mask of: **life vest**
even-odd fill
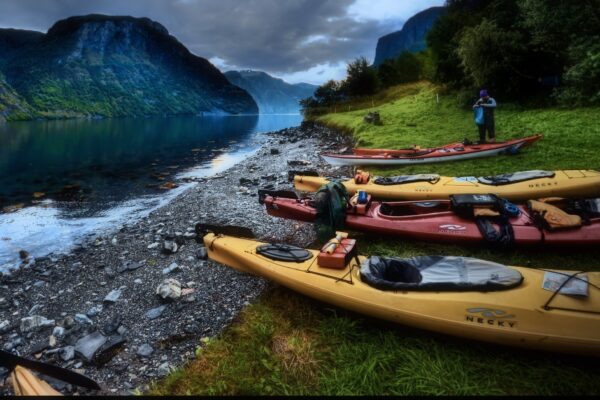
[[[582,224],[582,218],[577,215],[572,215],[551,204],[534,200],[530,200],[527,204],[529,208],[534,215],[534,217],[545,229],[552,230],[566,229],[580,227]]]

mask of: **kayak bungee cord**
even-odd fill
[[[584,271],[577,272],[573,274],[569,274],[562,272],[541,269],[542,271],[549,272],[561,275],[568,277],[567,278],[552,294],[546,303],[542,307],[543,309],[548,311],[553,309],[557,310],[574,311],[591,313],[596,314],[600,314],[600,311],[588,311],[558,307],[550,307],[550,303],[563,288],[572,280],[578,280],[584,282],[589,285],[598,290],[600,290],[600,287],[588,281],[577,276],[586,272]]]

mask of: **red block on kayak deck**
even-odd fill
[[[342,239],[340,244],[338,244],[334,252],[329,254],[323,250],[328,247],[329,243],[324,246],[318,256],[317,261],[318,265],[323,268],[344,269],[353,257],[357,256],[356,239]]]

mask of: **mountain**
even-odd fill
[[[256,103],[246,91],[230,83],[221,72],[208,61],[191,53],[160,24],[146,18],[120,17],[100,15],[89,15],[69,18],[58,22],[44,34],[35,34],[30,31],[0,30],[0,68],[8,85],[40,116],[52,118],[90,116],[126,116],[219,113],[237,114],[259,112]]]
[[[374,65],[378,66],[383,63],[386,59],[393,59],[397,57],[404,51],[414,52],[418,52],[426,48],[426,35],[441,14],[445,11],[445,7],[432,7],[416,14],[412,17],[408,19],[401,30],[382,37],[378,40]]]
[[[294,84],[290,84],[280,79],[271,76],[264,72],[258,71],[244,70],[246,71],[229,71],[224,74],[230,82],[248,91],[252,96],[258,105],[260,113],[265,114],[288,113],[300,113],[299,101],[304,98],[311,97],[318,86],[305,83]]]
[[[6,81],[2,73],[0,71],[0,122],[3,122],[9,119],[31,119],[34,117],[35,113],[31,107]]]
[[[17,50],[24,46],[26,46],[40,41],[45,36],[42,32],[24,30],[14,29],[0,29],[0,62],[9,59],[13,54]]]

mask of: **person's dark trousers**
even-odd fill
[[[495,137],[495,127],[493,123],[491,124],[487,124],[487,123],[482,125],[478,125],[480,139],[480,143],[484,143],[486,140],[486,130],[488,135],[489,139],[494,139]]]

